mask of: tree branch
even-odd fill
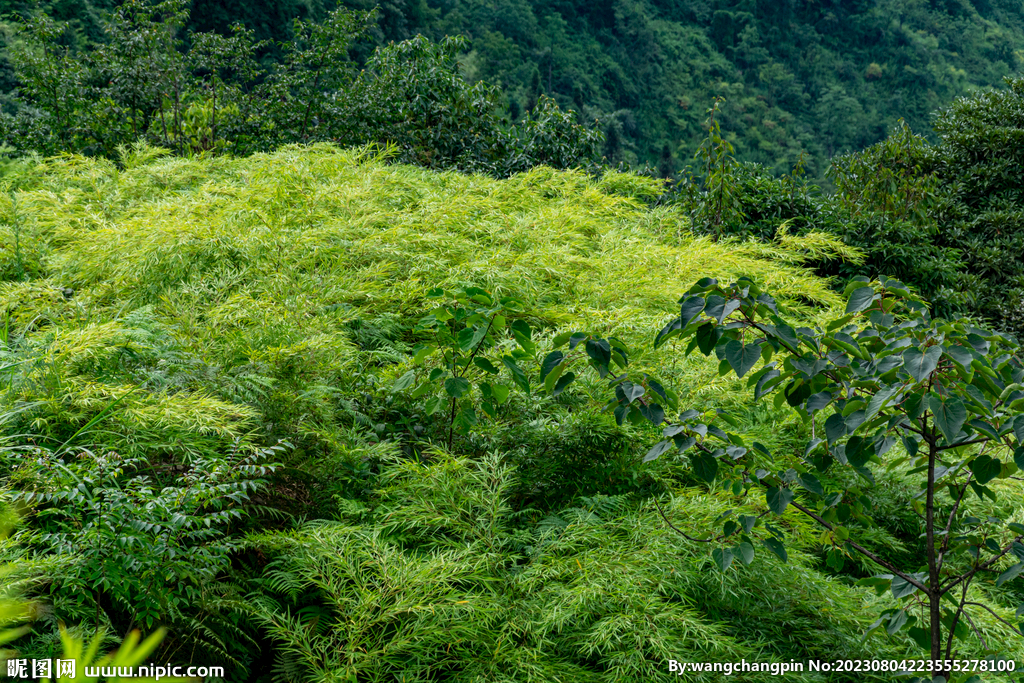
[[[925,593],[928,590],[926,586],[916,579],[898,570],[895,566],[854,542],[848,540],[847,543],[860,553],[909,583]],[[818,515],[802,505],[792,501],[790,504],[829,530],[833,530],[833,526]]]
[[[948,518],[945,530],[943,541],[940,550],[938,560],[938,568],[940,572],[944,561],[945,552],[948,550],[951,527],[956,513],[961,503],[973,475],[972,471],[968,476],[962,487],[959,495],[953,506]]]
[[[969,441],[954,443],[956,444],[950,444],[943,446],[937,446],[935,451],[943,451],[964,446],[977,444],[980,443],[987,443],[991,441],[990,436]]]
[[[677,533],[690,541],[702,543],[710,543],[715,541],[717,539],[698,539],[690,536],[673,525],[666,516],[656,496],[653,500],[660,514],[668,526]]]
[[[1002,618],[987,606],[981,603],[968,601],[964,604],[968,605],[981,607],[987,611],[1000,622],[1010,627],[1015,633],[1019,633],[1018,627]]]
[[[978,571],[986,569],[995,563],[1009,552],[1015,542],[1019,542],[1024,536],[1019,535],[1008,544],[1000,553],[984,563],[974,568],[969,572],[957,578],[945,587],[940,590],[940,594],[944,594],[957,585],[966,580],[968,580]]]
[[[965,582],[962,589],[962,594],[958,608],[952,620],[947,639],[946,650],[946,659],[951,658],[951,649],[956,627],[958,624],[959,619],[963,613],[968,586]]]
[[[724,534],[708,539],[700,539],[692,537],[679,529],[671,523],[665,514],[656,496],[653,500],[661,516],[669,527],[677,533],[690,541],[702,543],[710,543],[719,541],[728,537]],[[759,514],[757,518],[763,517],[768,512],[766,511]]]
[[[984,649],[986,650],[988,649],[987,644],[984,637],[976,626],[968,613],[964,612],[963,616],[965,617],[971,628],[979,639]]]

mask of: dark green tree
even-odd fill
[[[671,149],[668,143],[663,144],[657,170],[660,177],[667,179],[671,179],[675,172],[674,167],[675,163]]]
[[[794,326],[769,295],[746,277],[725,287],[709,277],[695,284],[681,299],[681,313],[655,337],[656,348],[675,338],[686,342],[684,356],[697,351],[720,358],[720,373],[746,377],[756,400],[774,395],[775,406],[790,405],[813,429],[800,457],[786,457],[730,431],[717,412],[691,407],[678,414],[678,398],[653,377],[629,371],[622,343],[583,334],[556,337],[555,346],[569,344],[570,353],[554,350],[545,360],[545,386],[583,359],[608,381],[615,395],[608,405],[620,422],[649,423],[663,429],[663,438],[643,458],[647,462],[674,452],[686,455],[695,478],[736,498],[736,507],[763,508],[761,515],[727,513],[718,527],[690,540],[711,545],[714,562],[725,572],[736,558],[749,565],[759,544],[786,562],[782,515],[791,507],[821,527],[829,565],[840,569],[848,557],[861,555],[884,572],[861,582],[891,596],[893,603],[868,630],[884,627],[890,635],[904,629],[928,654],[927,667],[908,670],[928,673],[923,680],[965,681],[976,673],[955,668],[956,643],[974,626],[970,613],[990,609],[978,599],[978,582],[1000,587],[1024,574],[1024,525],[1012,521],[1012,507],[988,506],[999,499],[991,482],[1013,476],[1024,467],[1024,365],[1013,337],[931,317],[925,304],[897,280],[880,277],[875,283],[861,277],[848,284],[846,313],[820,328]],[[903,566],[868,549],[860,537],[876,523],[868,495],[885,473],[904,466],[917,483],[913,504],[923,542],[922,556]],[[1000,653],[993,643],[985,654],[995,663]],[[847,468],[855,477],[834,476],[836,468]],[[1010,625],[1016,633],[1024,633],[1024,624]],[[1024,602],[1015,613],[1024,617]]]
[[[1019,336],[1024,334],[1024,224],[1024,102],[1024,78],[1007,79],[1007,89],[987,92],[960,99],[937,116],[934,124],[940,140],[926,160],[925,170],[935,174],[944,192],[943,203],[934,211],[941,243],[958,251],[964,267],[958,278],[958,288],[962,293],[964,310],[975,311]]]
[[[377,14],[336,8],[321,22],[295,19],[292,40],[281,45],[282,61],[267,71],[260,63],[260,53],[266,46],[253,31],[235,25],[230,36],[199,32],[180,39],[188,15],[182,0],[131,0],[118,7],[107,27],[107,41],[85,58],[60,45],[61,25],[40,14],[23,22],[23,45],[15,55],[16,72],[26,85],[22,93],[32,108],[2,118],[7,140],[23,152],[51,153],[76,151],[118,158],[120,149],[142,139],[182,154],[221,153],[246,154],[292,143],[332,142],[344,145],[394,145],[400,161],[436,168],[453,168],[506,176],[542,163],[560,168],[592,165],[602,137],[542,95],[534,99],[529,117],[510,125],[501,90],[482,82],[468,84],[461,74],[457,55],[469,46],[464,39],[449,38],[437,43],[421,36],[376,50],[360,71],[350,54],[371,28]]]

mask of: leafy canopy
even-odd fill
[[[763,496],[766,511],[758,516],[725,514],[721,533],[693,539],[714,544],[713,559],[723,571],[737,558],[749,565],[758,542],[782,560],[788,558],[780,530],[764,519],[769,512],[781,518],[790,506],[821,525],[830,565],[841,567],[845,557],[860,553],[890,572],[866,583],[890,591],[896,603],[871,628],[885,625],[890,635],[904,628],[935,659],[950,658],[958,627],[980,603],[971,598],[970,585],[978,579],[1001,585],[1024,572],[1024,525],[1012,521],[1013,507],[991,507],[984,517],[969,513],[968,497],[998,502],[999,483],[1024,469],[1024,369],[1013,337],[931,317],[926,306],[899,281],[881,276],[875,283],[856,278],[845,288],[848,299],[844,314],[817,328],[790,325],[773,298],[747,277],[725,286],[712,278],[701,279],[680,301],[680,314],[656,336],[655,347],[677,338],[687,343],[684,353],[716,354],[720,373],[746,377],[756,399],[772,395],[776,407],[786,403],[816,427],[799,460],[783,470],[767,447],[722,429],[711,414],[691,408],[670,419],[665,408],[675,408],[675,398],[650,376],[613,375],[611,354],[588,354],[595,369],[613,385],[616,397],[609,403],[619,420],[646,421],[662,428],[664,439],[652,447],[644,459],[650,461],[672,452],[687,453],[695,477],[731,492],[740,500]],[[857,543],[859,533],[875,524],[866,494],[876,483],[876,473],[903,467],[920,482],[912,503],[926,541],[921,565],[899,566]],[[857,479],[835,477],[835,467],[851,468]],[[581,336],[555,339],[556,344],[569,342]]]

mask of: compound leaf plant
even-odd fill
[[[964,639],[977,622],[970,613],[984,610],[1019,633],[1024,631],[972,596],[971,585],[984,580],[1000,586],[1024,572],[1024,525],[1013,521],[1014,505],[999,506],[1000,480],[1012,478],[1024,467],[1024,370],[1015,338],[930,316],[927,306],[901,282],[881,276],[874,283],[859,277],[846,286],[846,312],[819,329],[792,325],[772,297],[746,277],[726,287],[710,277],[697,282],[680,301],[680,314],[655,337],[655,348],[675,338],[689,341],[684,353],[717,354],[721,373],[746,377],[756,400],[772,397],[777,407],[787,404],[814,426],[803,453],[785,469],[773,469],[779,460],[762,443],[750,443],[716,424],[720,414],[689,409],[668,420],[665,408],[677,409],[677,397],[652,378],[613,374],[610,343],[580,334],[555,338],[555,345],[582,341],[606,354],[589,354],[591,362],[615,389],[610,405],[619,421],[650,422],[662,428],[664,437],[644,456],[647,462],[671,452],[686,453],[694,475],[711,485],[720,486],[764,509],[761,515],[732,515],[721,528],[689,539],[711,544],[713,561],[724,571],[736,559],[749,565],[758,543],[786,562],[783,533],[768,520],[792,507],[822,527],[828,565],[841,569],[845,557],[862,554],[888,572],[860,581],[895,601],[868,630],[884,627],[891,635],[903,629],[929,654],[927,680],[969,680],[972,674],[956,671],[954,641]],[[899,566],[858,543],[858,532],[875,524],[867,495],[881,471],[900,471],[919,484],[913,503],[924,549],[919,565]],[[571,358],[556,351],[548,356],[547,371],[567,378]],[[837,477],[836,467],[849,468],[857,475]],[[970,514],[972,498],[986,513]],[[1024,603],[1015,611],[1018,621],[1024,616]]]

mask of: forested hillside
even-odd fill
[[[19,679],[33,658],[127,666],[146,661],[203,668],[202,680],[259,683],[612,683],[721,680],[822,682],[1011,683],[1024,665],[1024,79],[1016,71],[1022,7],[1008,3],[539,3],[391,3],[376,7],[130,0],[116,3],[6,4],[0,174],[0,637],[8,677]]]
[[[1019,68],[1020,50],[1024,45],[1024,7],[1008,0],[975,1],[873,0],[842,2],[723,0],[522,0],[515,2],[463,0],[452,2],[415,2],[388,8],[382,28],[390,40],[421,30],[432,36],[460,33],[473,39],[463,65],[468,77],[503,84],[514,111],[528,108],[539,92],[552,95],[564,106],[574,106],[588,120],[599,117],[608,136],[604,151],[608,159],[646,162],[676,169],[686,164],[701,137],[704,114],[714,96],[727,98],[722,124],[742,160],[757,161],[779,171],[791,169],[804,154],[812,177],[822,177],[831,156],[879,141],[900,117],[918,133],[930,132],[929,113],[975,87],[995,86]]]
[[[741,160],[760,162],[777,172],[789,171],[802,159],[811,178],[823,179],[830,157],[878,142],[901,117],[918,133],[930,135],[930,113],[976,88],[996,86],[1019,68],[1024,37],[1024,7],[1010,0],[861,0],[854,2],[719,0],[408,0],[377,3],[362,0],[343,3],[352,9],[380,8],[372,32],[352,52],[357,62],[367,59],[374,45],[422,34],[436,41],[454,34],[470,38],[459,57],[463,74],[470,80],[500,85],[510,117],[519,119],[545,93],[606,133],[602,153],[611,163],[650,164],[668,175],[687,165],[703,133],[704,114],[714,97],[725,97],[721,123]],[[254,31],[257,40],[283,41],[292,37],[292,18],[321,21],[330,3],[287,0],[223,3],[198,1],[192,5],[188,26],[194,30],[226,32],[237,21]],[[100,20],[112,4],[94,0],[42,4],[70,27],[63,39],[80,51],[104,40]],[[31,6],[27,3],[5,0],[0,11],[25,13]],[[281,58],[281,47],[270,44],[260,51],[265,61]],[[17,83],[9,72],[1,86],[9,92]]]

